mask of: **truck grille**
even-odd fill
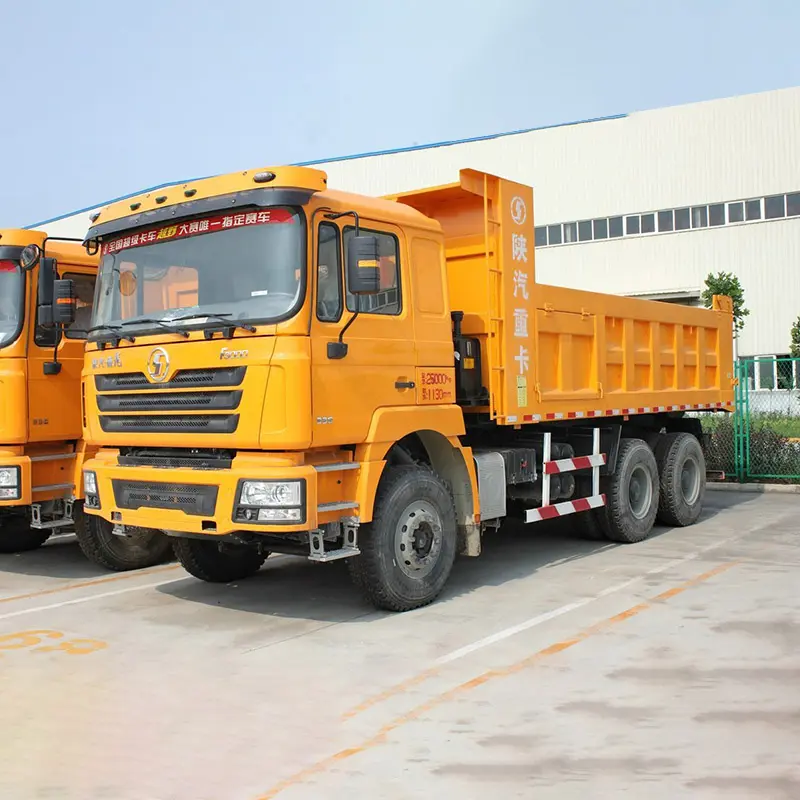
[[[178,371],[169,382],[151,383],[143,372],[95,375],[95,384],[98,392],[122,391],[135,389],[140,390],[159,390],[181,388],[195,388],[239,386],[243,382],[247,367],[227,367]]]
[[[230,410],[238,408],[242,395],[242,390],[210,392],[212,391],[147,394],[145,395],[135,394],[102,395],[98,396],[98,407],[100,411],[107,412],[140,411],[150,410],[161,411],[190,410],[194,409],[211,410]]]
[[[231,411],[238,409],[242,398],[243,390],[228,388],[242,386],[247,367],[232,367],[184,370],[176,372],[170,381],[152,384],[143,372],[96,375],[95,382],[101,429],[108,433],[194,433],[227,434],[236,432],[240,415],[208,413],[201,414],[183,413],[199,411],[206,412]],[[170,415],[157,412],[179,412]],[[196,388],[201,391],[185,391]]]
[[[201,415],[179,416],[170,415],[148,416],[138,415],[100,416],[100,422],[102,430],[108,433],[188,433],[230,434],[235,432],[238,426],[239,414],[229,415]]]
[[[205,485],[134,481],[119,479],[111,479],[117,508],[135,510],[143,507],[169,509],[179,509],[190,515],[197,516],[212,516],[215,511],[218,492],[218,487]]]

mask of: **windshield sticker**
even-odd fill
[[[268,224],[294,223],[293,211],[281,208],[260,211],[210,217],[193,220],[178,224],[172,224],[117,238],[104,243],[102,250],[103,255],[115,253],[119,251],[163,241],[169,241],[222,230]]]

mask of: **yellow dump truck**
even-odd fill
[[[457,183],[384,199],[329,190],[324,171],[281,166],[196,181],[114,203],[96,214],[84,244],[100,257],[97,299],[83,370],[87,437],[99,452],[84,465],[85,507],[99,535],[125,535],[129,528],[161,528],[172,538],[176,555],[190,574],[207,581],[238,580],[257,571],[271,552],[306,555],[317,563],[346,558],[354,582],[377,607],[405,611],[433,601],[444,587],[457,554],[479,555],[482,537],[512,513],[529,522],[574,513],[591,533],[621,543],[646,539],[657,517],[669,525],[690,525],[701,513],[706,477],[701,428],[685,411],[732,408],[732,303],[723,297],[707,310],[546,286],[535,282],[532,188],[474,170],[463,170]]]
[[[95,537],[87,538],[82,512],[82,463],[91,453],[82,437],[81,371],[83,367],[85,342],[89,329],[99,256],[90,256],[79,243],[49,238],[40,230],[0,229],[0,399],[3,405],[0,420],[0,552],[7,553],[36,549],[55,532],[67,532],[75,526],[80,544],[92,560],[104,545]],[[105,565],[117,569],[140,567],[170,555],[169,540],[157,531],[148,538],[157,544],[145,549],[141,541],[113,540]]]

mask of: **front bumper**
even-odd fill
[[[227,469],[196,469],[188,468],[118,465],[116,451],[102,451],[84,464],[84,471],[94,473],[97,487],[96,501],[87,494],[84,510],[119,525],[148,528],[195,535],[222,536],[241,531],[266,534],[304,532],[317,528],[321,522],[330,520],[329,514],[323,513],[320,521],[318,471],[314,466],[298,464],[296,456],[258,453],[238,454]],[[236,513],[242,506],[239,495],[242,481],[302,481],[302,519],[297,522],[246,522]],[[349,514],[358,513],[354,507]]]
[[[8,468],[17,471],[17,491],[15,497],[0,497],[0,507],[25,507],[51,500],[68,498],[77,500],[82,499],[80,478],[84,457],[83,449],[76,452],[70,451],[41,449],[30,452],[0,448],[0,469]]]

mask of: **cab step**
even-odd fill
[[[359,555],[360,551],[357,541],[358,524],[349,520],[343,522],[343,546],[333,550],[325,551],[324,531],[319,529],[309,532],[309,560],[313,562],[324,563],[343,559]]]

